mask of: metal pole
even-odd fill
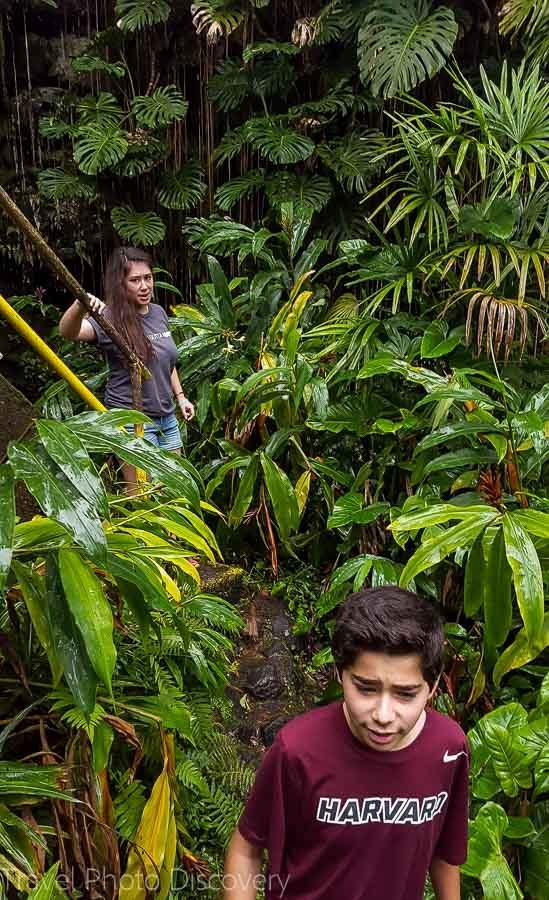
[[[43,359],[61,376],[89,407],[99,412],[106,412],[106,407],[101,402],[28,324],[13,308],[1,294],[0,296],[0,314]]]

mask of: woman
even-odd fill
[[[194,416],[194,406],[185,396],[176,369],[177,349],[169,330],[168,317],[163,308],[152,301],[154,284],[150,256],[144,251],[132,247],[115,249],[108,262],[105,275],[105,303],[90,294],[92,309],[108,316],[117,330],[150,371],[151,377],[142,382],[143,410],[154,423],[145,425],[145,439],[159,447],[180,454],[182,445],[179,427],[174,411],[174,397],[179,405],[184,419],[188,421]],[[105,353],[109,370],[104,404],[109,408],[132,408],[132,395],[129,369],[127,362],[98,323],[87,316],[85,307],[77,299],[60,319],[59,332],[67,339],[96,342]],[[136,485],[135,468],[123,463],[123,478],[131,488]]]

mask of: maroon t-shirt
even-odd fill
[[[363,745],[349,730],[341,702],[337,702],[297,717],[283,728],[264,759],[239,824],[240,834],[252,844],[269,850],[269,867],[266,879],[266,900],[422,900],[428,870],[434,856],[456,866],[466,860],[468,805],[468,774],[469,752],[464,732],[454,721],[428,708],[425,726],[412,744],[400,750],[382,752]]]

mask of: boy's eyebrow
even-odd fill
[[[362,684],[367,685],[376,685],[380,683],[380,680],[364,678],[352,672],[352,678],[356,681]],[[395,684],[392,686],[399,689],[410,690],[416,690],[422,687],[421,683],[416,684]]]

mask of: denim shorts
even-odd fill
[[[153,444],[163,449],[172,451],[182,447],[182,441],[178,422],[175,413],[172,412],[164,416],[154,416],[147,414],[154,424],[144,423],[144,439]],[[126,425],[125,428],[129,433],[133,433],[134,429],[134,425]]]

